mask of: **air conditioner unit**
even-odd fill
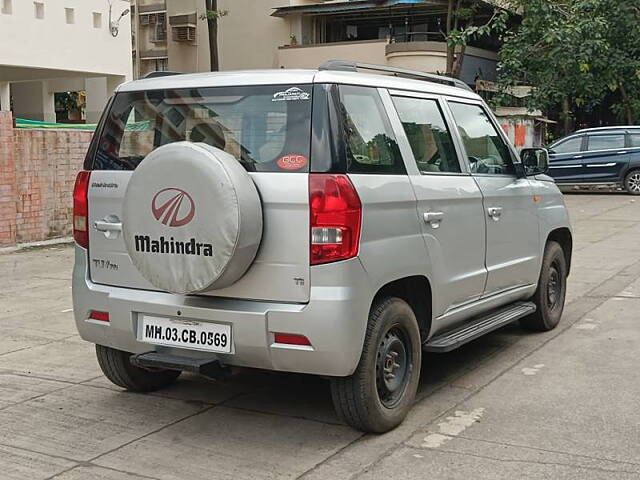
[[[180,42],[194,42],[196,39],[196,28],[193,26],[173,26],[172,29],[172,37],[173,41]]]

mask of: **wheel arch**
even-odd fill
[[[380,299],[388,297],[394,297],[401,298],[409,304],[415,313],[421,336],[421,341],[424,342],[429,338],[432,324],[432,291],[431,284],[427,277],[420,275],[415,275],[398,279],[390,282],[380,287],[374,296],[372,306]]]
[[[569,275],[571,268],[573,241],[572,234],[569,228],[563,227],[554,230],[549,233],[546,243],[553,241],[559,243],[563,250],[567,266],[567,275]]]
[[[639,161],[633,162],[633,161],[624,169],[620,179],[620,184],[622,188],[626,189],[626,180],[628,175],[633,172],[640,172],[640,163]]]

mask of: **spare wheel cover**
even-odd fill
[[[133,172],[126,191],[123,207],[123,234],[126,247],[134,265],[145,279],[159,289],[182,294],[204,292],[229,286],[241,278],[255,258],[262,237],[262,211],[260,198],[255,185],[245,170],[234,157],[219,149],[202,143],[176,142],[158,148],[148,155]]]

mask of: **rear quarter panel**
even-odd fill
[[[417,275],[429,276],[431,261],[422,236],[421,227],[417,217],[416,200],[408,175],[361,175],[351,174],[350,178],[358,192],[362,203],[362,230],[359,256],[367,273],[371,280],[373,296],[384,285],[400,278]]]

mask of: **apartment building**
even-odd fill
[[[228,13],[218,21],[218,45],[221,70],[256,68],[314,68],[329,59],[338,58],[432,72],[444,72],[446,68],[446,44],[443,32],[446,28],[447,0],[218,0],[218,9]],[[135,43],[136,73],[141,76],[152,70],[193,71],[208,71],[210,67],[207,23],[204,19],[205,0],[136,0]],[[478,79],[493,81],[496,75],[498,40],[491,36],[472,41],[465,51],[460,77],[471,85]],[[494,3],[480,2],[481,10],[475,20],[480,23],[486,21],[493,12]]]
[[[77,91],[86,91],[86,120],[91,123],[97,120],[112,90],[120,83],[132,77],[130,16],[120,16],[130,7],[126,0],[0,0],[0,109],[13,111],[13,116],[37,120],[55,121],[54,93],[58,92]]]
[[[133,16],[133,60],[135,77],[139,78],[153,71],[203,72],[211,70],[208,27],[205,17],[205,0],[131,0]],[[219,20],[218,46],[221,70],[249,68],[277,68],[277,47],[288,42],[290,31],[287,22],[271,16],[272,10],[283,3],[288,4],[288,0],[218,0],[218,9],[228,13]]]

